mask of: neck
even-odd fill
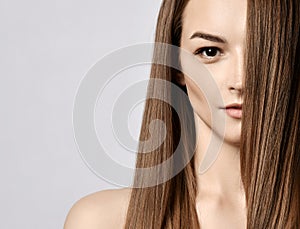
[[[204,173],[200,174],[199,168],[203,159],[207,153],[217,153],[215,152],[207,152],[208,146],[213,135],[214,134],[208,126],[196,115],[195,115],[197,138],[197,145],[195,155],[196,179],[197,179],[198,189],[199,193],[203,193],[206,195],[211,195],[215,196],[228,198],[243,194],[243,189],[241,180],[240,169],[240,162],[239,145],[224,141],[220,142],[220,146],[217,158],[213,162],[209,168]]]

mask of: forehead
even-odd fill
[[[228,40],[237,38],[237,36],[241,36],[245,32],[246,20],[247,0],[189,0],[189,1],[183,13],[183,18],[182,16],[183,24],[183,36],[188,35],[198,30],[200,31],[212,33],[217,35],[221,35],[225,36]]]

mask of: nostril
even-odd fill
[[[229,90],[231,93],[241,95],[243,94],[243,92],[242,88],[240,88],[230,87]]]
[[[236,87],[230,87],[229,90],[232,91],[241,91],[243,89]]]

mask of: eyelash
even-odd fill
[[[197,49],[194,53],[194,55],[199,55],[203,58],[209,61],[210,62],[212,62],[215,57],[219,56],[217,55],[221,55],[223,54],[221,49],[217,47],[210,46],[208,47],[204,47]],[[200,54],[202,53],[209,50],[210,49],[214,50],[212,51],[217,51],[217,54],[214,56],[210,57],[206,55]]]

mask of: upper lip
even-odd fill
[[[235,108],[236,109],[242,109],[242,104],[236,103],[232,103],[234,104],[230,104],[225,107],[225,109]]]

